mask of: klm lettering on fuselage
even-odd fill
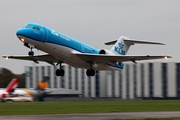
[[[125,55],[125,51],[123,50],[124,46],[125,45],[121,42],[117,44],[119,45],[114,47],[114,51],[118,53],[118,54]]]

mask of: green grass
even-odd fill
[[[0,115],[10,115],[19,114],[17,115],[24,114],[61,114],[80,113],[94,113],[113,112],[131,112],[150,111],[180,111],[180,100],[83,100],[76,101],[78,100],[74,101],[68,101],[48,102],[42,102],[14,103],[0,103]]]
[[[143,118],[141,119],[109,119],[112,120],[180,120],[180,118]]]

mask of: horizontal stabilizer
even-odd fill
[[[137,40],[133,40],[127,39],[129,40],[125,39],[124,38],[124,42],[130,45],[139,44],[152,44],[161,45],[165,45],[165,44],[157,42],[152,42],[146,41],[140,40],[142,41]],[[106,41],[105,45],[114,45],[117,41],[116,39],[115,41],[107,42]]]

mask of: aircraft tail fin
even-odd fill
[[[9,93],[13,92],[18,85],[18,80],[19,82],[18,78],[15,78],[11,80],[11,81],[6,88],[6,92]]]
[[[157,42],[142,41],[134,40],[128,38],[124,36],[122,36],[117,40],[105,43],[107,45],[113,45],[113,46],[110,51],[114,53],[114,54],[121,55],[126,55],[131,45],[138,44],[150,44],[161,45],[165,45],[165,44]]]
[[[45,90],[46,86],[47,87],[49,79],[49,77],[44,76],[42,81],[40,82],[38,82],[37,87],[36,89],[41,90]]]

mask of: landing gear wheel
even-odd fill
[[[87,69],[86,74],[88,76],[94,76],[95,74],[95,70],[93,69]]]
[[[56,72],[56,76],[60,76],[60,69],[57,69]]]
[[[34,52],[33,51],[29,51],[28,54],[29,56],[33,56],[34,54]]]
[[[94,76],[95,74],[95,70],[94,69],[90,69],[91,73],[91,76]]]
[[[88,77],[91,76],[91,70],[89,69],[87,69],[86,74]]]
[[[64,70],[62,69],[60,69],[60,76],[64,76]]]
[[[59,76],[64,76],[65,72],[62,68],[61,63],[62,65],[62,61],[61,61],[56,64],[58,65],[59,63],[59,69],[56,70],[56,75]]]
[[[59,76],[64,76],[64,70],[62,69],[57,69],[56,71],[56,75]]]

